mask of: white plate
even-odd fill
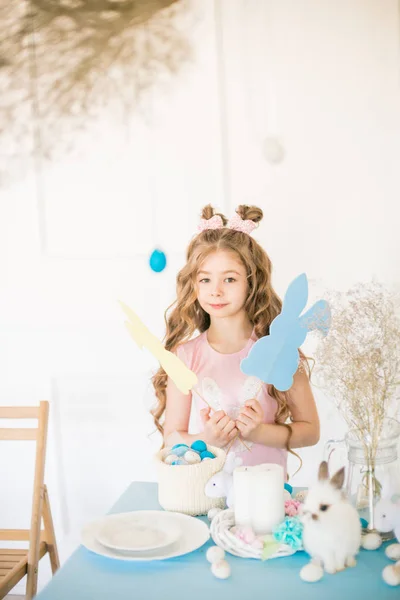
[[[133,552],[155,550],[168,546],[177,540],[181,534],[181,530],[176,521],[166,519],[157,514],[152,511],[137,511],[127,513],[113,514],[104,518],[103,524],[97,536],[97,540],[104,546],[120,552]]]
[[[99,519],[85,526],[81,535],[81,542],[87,549],[97,554],[111,558],[126,561],[143,561],[160,560],[180,556],[191,552],[201,547],[209,540],[210,534],[207,524],[196,518],[179,513],[159,511],[139,511],[159,516],[167,522],[175,523],[180,529],[182,535],[172,544],[163,548],[156,550],[136,552],[131,554],[123,554],[102,545],[98,540],[99,533],[104,524],[105,518]]]

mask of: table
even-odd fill
[[[208,547],[214,544],[211,540],[198,550],[187,555],[163,561],[145,562],[126,562],[113,560],[93,554],[81,545],[61,568],[38,596],[37,600],[240,600],[252,599],[287,600],[373,600],[400,599],[400,587],[390,587],[382,579],[381,573],[384,567],[392,562],[384,556],[384,546],[375,551],[360,550],[357,567],[332,575],[325,574],[322,580],[312,584],[303,582],[299,576],[300,568],[310,560],[306,552],[299,552],[291,556],[262,561],[238,558],[227,554],[232,573],[228,580],[218,580],[212,575],[205,554]],[[161,509],[157,500],[157,484],[136,482],[130,485],[109,513],[124,512],[143,509],[154,510]]]

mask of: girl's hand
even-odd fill
[[[238,435],[238,430],[234,421],[221,410],[216,412],[210,417],[210,407],[200,410],[201,417],[204,427],[203,433],[204,441],[212,445],[219,447],[224,447],[234,438]]]
[[[236,421],[236,426],[242,437],[251,441],[252,434],[254,434],[255,430],[263,424],[264,415],[263,410],[259,402],[255,399],[251,399],[246,402]]]

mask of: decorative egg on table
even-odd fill
[[[365,550],[375,550],[379,548],[382,544],[382,539],[378,532],[370,532],[362,536],[361,545]]]
[[[318,564],[311,562],[302,567],[300,573],[300,577],[303,581],[311,583],[317,582],[322,578],[324,573],[322,567]]]
[[[384,568],[382,572],[382,576],[384,580],[388,585],[392,586],[396,586],[400,585],[400,560],[393,565],[389,565]]]
[[[230,566],[228,562],[225,560],[219,560],[221,561],[213,562],[211,565],[211,571],[214,576],[219,579],[226,579],[230,576],[231,572]]]
[[[206,557],[208,561],[212,564],[216,562],[218,562],[225,559],[225,553],[224,549],[216,545],[209,547],[206,553]]]

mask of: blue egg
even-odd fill
[[[291,495],[293,491],[293,487],[290,484],[286,483],[284,485],[284,489],[286,489]]]
[[[361,525],[365,530],[368,526],[368,521],[363,518],[360,518]]]
[[[206,450],[206,451],[201,452],[200,456],[202,460],[206,458],[214,459],[215,457],[215,455],[210,452]]]
[[[158,249],[155,249],[152,253],[150,257],[149,262],[151,268],[154,272],[158,273],[164,270],[166,266],[167,261],[165,253]]]
[[[176,456],[181,457],[187,452],[189,448],[186,446],[180,446],[176,448],[175,447],[174,453]]]
[[[196,440],[191,446],[191,449],[195,450],[201,453],[202,452],[207,451],[207,446],[204,441],[200,440]]]
[[[173,450],[179,447],[183,446],[187,448],[189,447],[185,444],[181,443],[177,444],[176,444],[172,447],[172,451]]]

